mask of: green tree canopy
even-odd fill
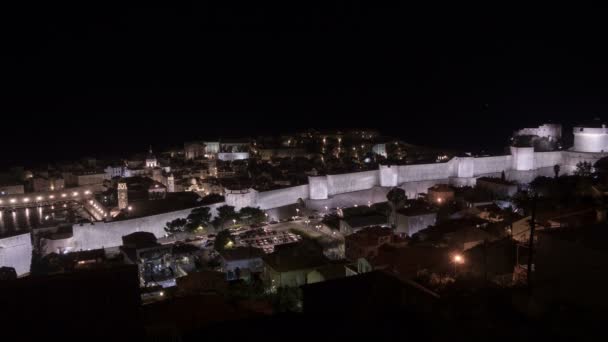
[[[164,228],[164,229],[168,234],[172,235],[178,233],[184,232],[186,231],[186,227],[188,223],[188,220],[183,218],[179,218],[172,221],[167,222],[165,227]]]
[[[405,191],[403,189],[396,187],[394,187],[388,192],[386,196],[388,201],[396,208],[397,207],[404,205],[407,198]]]
[[[217,208],[218,215],[217,216],[213,221],[213,225],[217,227],[218,228],[223,227],[225,223],[230,221],[232,220],[236,220],[240,219],[240,218],[239,214],[235,211],[235,206],[224,205]]]
[[[187,220],[187,224],[186,228],[190,231],[194,231],[200,227],[205,228],[210,224],[211,218],[210,208],[206,207],[200,207],[192,210],[192,212],[188,215]]]
[[[223,250],[231,244],[229,243],[234,243],[234,238],[230,231],[231,230],[221,230],[216,236],[214,244],[214,249],[218,251],[222,251]]]
[[[591,163],[584,161],[583,161],[576,164],[576,168],[574,172],[575,175],[584,177],[588,177],[592,175],[593,168]]]
[[[264,221],[266,217],[265,212],[258,207],[243,207],[239,212],[241,218],[245,220],[250,224],[256,224],[260,223]]]

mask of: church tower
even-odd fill
[[[171,192],[175,192],[175,181],[174,177],[172,173],[171,172],[167,178],[167,191],[173,193]]]
[[[150,146],[149,153],[145,161],[146,168],[156,168],[158,165],[157,160],[152,150],[152,146]]]
[[[121,179],[118,184],[117,191],[118,204],[118,208],[121,210],[126,209],[128,206],[128,194],[127,183],[123,180]]]

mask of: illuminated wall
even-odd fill
[[[227,205],[234,206],[238,211],[241,207],[258,206],[258,192],[253,189],[244,189],[242,190],[226,190],[225,196],[225,200]]]
[[[287,205],[296,203],[299,199],[306,200],[309,198],[309,184],[297,186],[258,193],[257,205],[262,209],[268,209],[280,207]]]
[[[367,171],[336,175],[327,175],[328,191],[328,195],[331,196],[342,193],[351,192],[368,189],[373,187],[379,185],[379,181],[378,170],[371,171]]]
[[[186,218],[191,212],[193,208],[166,213],[125,220],[106,222],[96,222],[93,224],[79,224],[73,225],[73,239],[65,242],[72,244],[69,247],[73,250],[83,250],[113,247],[122,245],[122,237],[129,234],[140,231],[153,233],[158,238],[165,236],[164,226],[168,222],[180,218]],[[217,215],[217,207],[226,204],[222,202],[206,206],[210,208],[212,216]]]
[[[512,169],[520,171],[524,171],[533,170],[535,166],[534,163],[534,147],[511,147],[512,162],[513,162]]]
[[[29,273],[30,269],[32,253],[31,237],[30,233],[23,234],[0,239],[0,266],[14,267],[18,276]]]
[[[608,151],[608,136],[606,128],[595,128],[575,127],[573,132],[574,134],[574,145],[572,150],[580,152],[599,152]]]
[[[244,160],[249,158],[249,153],[247,152],[221,152],[223,153],[218,153],[218,159],[225,161]]]
[[[560,124],[544,124],[540,126],[535,128],[524,128],[518,131],[516,131],[516,135],[535,135],[540,137],[553,138],[561,138],[562,132],[562,128]]]
[[[315,177],[308,177],[310,193],[310,199],[317,200],[328,199],[328,182],[326,176],[317,176]]]
[[[413,165],[406,165],[398,166],[398,183],[401,184],[407,182],[413,182],[425,180],[442,179],[446,179],[454,175],[454,160],[444,163],[423,164]]]
[[[399,171],[399,166],[381,165],[379,167],[379,175],[380,179],[379,180],[380,186],[387,187],[394,187],[398,185]]]

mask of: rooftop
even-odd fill
[[[218,251],[222,258],[228,261],[243,260],[249,259],[260,258],[265,255],[264,251],[258,248],[247,246],[242,246],[233,248],[228,248]]]
[[[320,267],[315,270],[320,273],[323,277],[325,281],[345,277],[346,273],[345,264],[344,262],[337,262],[333,263]]]
[[[475,217],[468,217],[466,218],[458,219],[446,221],[430,227],[419,232],[416,234],[421,234],[432,240],[433,239],[438,239],[442,237],[446,234],[451,233],[468,228],[473,227],[480,227],[488,224],[488,221]]]
[[[425,215],[429,214],[436,213],[436,209],[430,206],[426,205],[412,205],[412,206],[401,208],[397,210],[397,213],[407,216],[414,216]]]
[[[368,216],[356,216],[348,218],[343,219],[350,227],[355,228],[359,228],[373,226],[387,225],[387,219],[385,216],[377,215],[370,215]]]
[[[455,189],[451,186],[446,184],[438,184],[429,188],[428,191],[445,192],[453,192],[454,190]]]
[[[382,267],[396,274],[407,277],[414,276],[419,270],[441,266],[445,264],[449,264],[450,258],[450,251],[446,248],[438,248],[427,246],[416,246],[398,247],[385,245],[380,248],[376,257],[371,260],[371,263],[377,267]]]
[[[355,243],[359,245],[377,245],[379,238],[393,235],[392,230],[388,228],[385,228],[377,226],[368,227],[358,231],[345,237],[346,241]]]
[[[278,246],[274,252],[263,257],[264,262],[274,270],[278,272],[286,272],[295,270],[314,269],[326,265],[330,262],[322,253],[321,249],[309,248],[305,242],[291,244]]]

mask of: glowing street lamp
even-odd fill
[[[454,275],[458,274],[457,273],[457,267],[460,265],[464,264],[465,262],[464,256],[460,254],[454,254],[452,258],[452,262],[454,265]]]

